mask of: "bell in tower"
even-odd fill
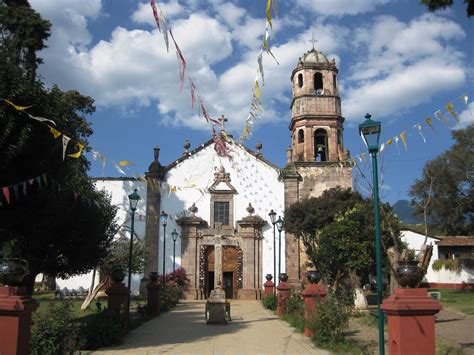
[[[291,105],[291,119],[290,126],[292,141],[292,162],[335,162],[342,161],[348,158],[348,154],[343,151],[342,135],[344,118],[341,113],[341,103],[338,90],[337,78],[338,70],[334,59],[330,62],[323,53],[313,47],[299,59],[296,67],[291,74],[293,99]]]

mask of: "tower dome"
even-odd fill
[[[330,62],[324,53],[323,53],[319,51],[314,48],[313,48],[307,52],[300,58],[299,59],[297,67],[301,65],[308,64],[330,64]]]

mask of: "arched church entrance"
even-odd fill
[[[223,246],[222,251],[222,278],[220,281],[220,285],[225,292],[227,300],[237,298],[238,291],[242,286],[242,251],[240,248],[233,246]],[[209,296],[210,292],[214,289],[215,285],[219,285],[219,280],[215,279],[216,275],[215,274],[216,267],[215,262],[215,250],[214,246],[205,246],[205,250],[202,254],[203,259],[199,266],[205,270],[201,270],[201,277],[203,280],[203,287],[206,299]]]

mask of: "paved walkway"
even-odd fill
[[[474,317],[466,315],[462,313],[446,309],[442,309],[436,316],[436,321],[435,325],[436,329],[436,335],[443,339],[446,342],[452,345],[463,347],[462,348],[466,355],[474,355]]]
[[[328,352],[315,348],[310,339],[296,332],[285,322],[279,319],[269,311],[264,309],[259,301],[233,301],[231,305],[232,321],[226,325],[206,325],[204,318],[204,301],[183,301],[173,310],[151,320],[128,334],[122,345],[112,348],[103,349],[93,354],[226,354],[328,354]]]

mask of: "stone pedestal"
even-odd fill
[[[111,311],[117,311],[120,313],[124,312],[125,317],[128,319],[128,299],[130,292],[128,288],[122,283],[112,283],[109,287],[105,292],[108,297],[108,309]]]
[[[388,317],[388,346],[390,355],[405,354],[435,354],[435,315],[442,307],[438,302],[430,298],[427,293],[427,289],[421,288],[417,289],[403,288],[399,288],[395,290],[395,294],[383,301],[382,308]]]
[[[160,287],[158,283],[157,282],[149,281],[148,285],[147,286],[147,314],[153,316],[158,316],[160,313]]]
[[[207,316],[207,324],[227,324],[226,315],[226,305],[225,294],[224,290],[218,288],[211,291],[208,302],[206,304],[207,310],[206,308]]]
[[[312,312],[316,309],[318,302],[324,302],[326,297],[327,293],[326,289],[320,285],[314,284],[308,284],[302,294],[305,304],[305,311],[304,313],[305,321],[308,321]],[[315,335],[315,331],[305,326],[304,332],[305,336],[311,337]]]
[[[278,285],[277,290],[278,290],[277,297],[277,315],[281,317],[285,314],[285,307],[287,299],[289,299],[291,294],[291,285],[287,282],[283,281]]]
[[[4,286],[0,288],[0,354],[5,355],[27,355],[29,352],[29,344],[31,329],[31,321],[32,313],[38,308],[39,304],[29,296],[24,295],[24,289],[15,287]]]
[[[264,297],[274,293],[274,284],[271,280],[267,280],[264,284]]]

